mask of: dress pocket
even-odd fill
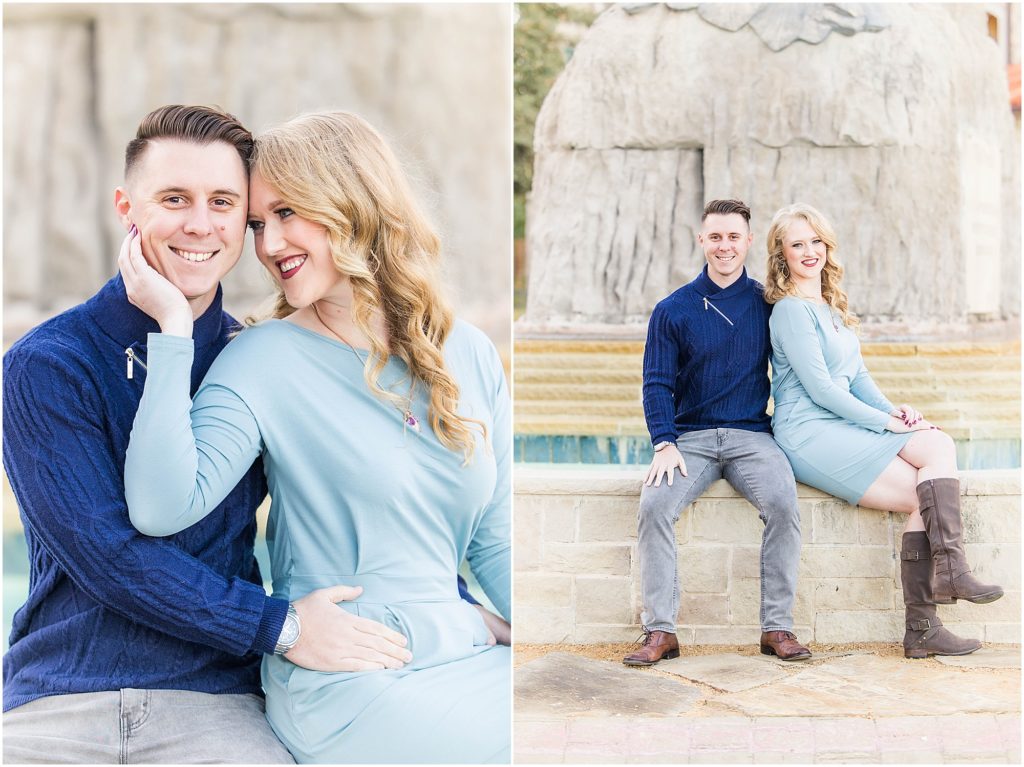
[[[394,630],[405,635],[409,640],[408,648],[413,655],[412,667],[417,668],[431,667],[461,659],[473,655],[487,647],[488,630],[476,608],[462,600],[439,602],[421,602],[387,606],[385,615],[378,619]]]

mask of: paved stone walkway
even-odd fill
[[[869,653],[824,653],[804,663],[784,663],[770,657],[723,654],[686,656],[643,670],[557,651],[517,666],[515,673],[515,763],[1021,763],[1020,696],[1020,647],[1006,645],[985,648],[969,656],[915,661]]]

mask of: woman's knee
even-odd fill
[[[915,448],[925,459],[927,463],[934,463],[951,461],[955,464],[956,458],[956,446],[954,440],[944,431],[935,429],[914,433]]]

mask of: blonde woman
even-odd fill
[[[934,605],[964,599],[978,603],[992,602],[1004,594],[1000,587],[980,583],[970,572],[962,545],[959,486],[954,441],[926,420],[915,408],[905,404],[897,408],[880,392],[865,368],[855,330],[858,323],[840,286],[843,270],[836,258],[837,241],[828,220],[808,204],[794,204],[776,212],[767,234],[768,262],[764,299],[774,305],[770,323],[775,411],[772,422],[775,438],[791,462],[796,479],[854,504],[908,514],[901,547],[901,573],[906,611],[905,657],[967,654],[980,648],[980,641],[959,638],[941,626]]]
[[[275,594],[291,600],[336,582],[362,588],[360,597],[337,606],[405,635],[409,653],[404,664],[386,656],[350,672],[324,673],[295,666],[285,654],[266,656],[262,667],[268,718],[277,734],[299,762],[501,762],[510,759],[510,648],[488,644],[489,633],[478,611],[458,597],[455,573],[464,556],[487,594],[507,619],[510,606],[510,413],[503,371],[496,350],[479,330],[455,320],[438,293],[439,241],[416,206],[399,165],[379,135],[358,116],[337,112],[303,116],[258,137],[251,169],[249,215],[258,257],[279,286],[272,315],[240,333],[220,355],[190,404],[191,330],[183,298],[151,269],[134,246],[123,264],[129,296],[160,323],[162,333],[150,336],[147,379],[126,462],[127,496],[133,522],[144,532],[162,536],[187,527],[208,513],[261,453],[272,498],[268,534]]]

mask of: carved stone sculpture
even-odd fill
[[[529,300],[519,331],[641,328],[656,302],[698,272],[704,260],[694,238],[705,200],[737,196],[752,206],[755,241],[746,262],[752,277],[764,278],[764,238],[771,215],[783,205],[802,200],[822,210],[836,225],[852,308],[872,327],[906,336],[939,334],[982,320],[1004,320],[1019,314],[1020,249],[1018,144],[1009,105],[1004,66],[995,43],[970,24],[970,12],[933,5],[854,5],[779,6],[674,3],[612,7],[595,21],[551,91],[537,120],[535,177],[528,215]]]

